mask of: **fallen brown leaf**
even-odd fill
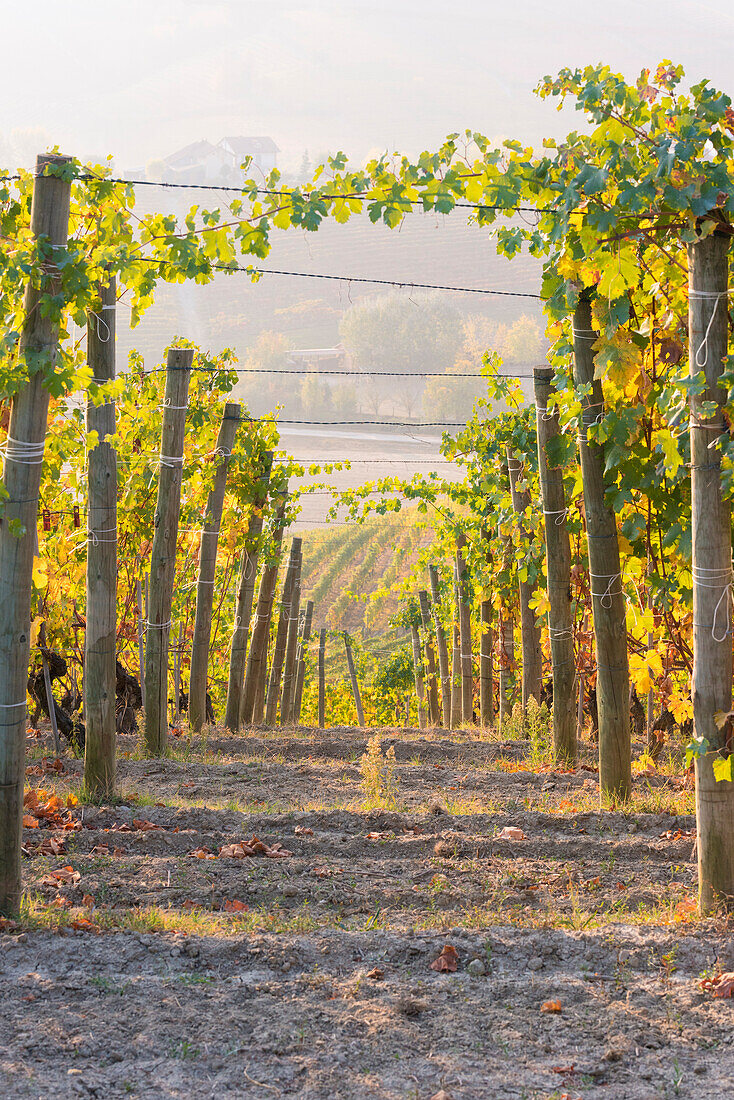
[[[543,1013],[561,1013],[562,1007],[560,1000],[552,1000],[541,1003],[540,1011]]]
[[[704,991],[712,993],[714,997],[730,999],[734,991],[734,972],[724,972],[714,975],[713,977],[704,979],[700,982],[700,988]]]
[[[44,839],[37,849],[39,854],[45,854],[58,855],[65,854],[65,838],[62,836],[52,836]]]
[[[217,855],[204,846],[196,849],[189,853],[189,856],[200,859],[216,859]]]
[[[497,835],[496,839],[519,840],[527,839],[522,829],[512,826],[506,826]]]
[[[97,934],[100,932],[100,928],[89,919],[85,917],[82,917],[70,922],[70,927],[79,931],[85,931]]]
[[[458,964],[458,953],[452,945],[448,944],[443,947],[441,952],[435,960],[430,964],[430,968],[438,972],[446,972],[451,973],[456,972]]]
[[[139,831],[143,831],[162,830],[163,827],[144,819],[133,819],[133,828]]]
[[[300,825],[296,825],[294,829],[294,835],[299,836],[314,836],[314,831],[312,828]]]
[[[75,884],[79,882],[81,875],[70,866],[66,866],[52,871],[41,880],[41,885],[58,886],[60,885]]]
[[[249,910],[249,906],[243,902],[237,899],[225,899],[223,907],[224,911],[231,912],[245,911]]]
[[[384,977],[384,970],[378,967],[375,967],[368,971],[366,977],[373,980],[382,980]]]

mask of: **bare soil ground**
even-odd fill
[[[630,809],[600,813],[593,765],[568,774],[543,767],[525,745],[403,730],[385,731],[385,745],[394,744],[399,788],[395,809],[365,806],[358,763],[366,744],[363,730],[341,729],[232,737],[214,729],[204,741],[172,740],[170,759],[139,760],[134,742],[121,744],[119,805],[64,808],[25,830],[24,874],[31,901],[21,926],[0,932],[0,1094],[4,1097],[278,1097],[426,1100],[442,1092],[455,1100],[514,1097],[532,1100],[648,1100],[730,1096],[734,1074],[734,1008],[698,988],[702,973],[734,968],[734,939],[725,921],[696,921],[692,797],[679,778],[639,777]],[[43,739],[29,742],[29,785],[64,797],[81,786],[81,762],[64,757],[64,771],[42,774]],[[291,853],[283,858],[226,854],[255,834],[271,851],[279,845]],[[456,950],[457,971],[441,973],[430,967],[448,943]],[[506,827],[521,829],[524,839],[502,839]]]

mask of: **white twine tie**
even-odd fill
[[[732,567],[718,568],[695,567],[692,571],[693,582],[697,587],[717,590],[721,588],[721,594],[714,609],[713,618],[711,626],[711,638],[717,643],[723,643],[731,633],[730,604],[732,596]],[[726,625],[723,635],[718,636],[716,630],[717,618],[723,602],[726,610]]]
[[[623,594],[621,586],[621,572],[609,575],[601,575],[589,573],[590,578],[597,580],[606,580],[607,584],[604,592],[591,592],[592,597],[599,598],[602,606],[606,609],[610,609],[612,605],[612,597],[619,594]],[[620,589],[616,591],[612,590],[614,584],[618,579],[620,583]]]
[[[45,446],[45,440],[33,443],[16,439],[9,435],[0,451],[4,459],[18,464],[31,465],[42,465]]]

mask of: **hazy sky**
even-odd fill
[[[280,147],[284,165],[297,167],[306,147],[313,156],[340,148],[360,159],[372,151],[432,148],[449,132],[470,126],[493,137],[511,135],[534,144],[544,135],[572,129],[576,119],[557,115],[552,104],[539,102],[530,92],[540,77],[561,67],[605,61],[631,78],[666,57],[683,64],[690,79],[707,78],[734,94],[734,5],[731,0],[610,0],[594,5],[585,0],[452,0],[312,0],[308,2],[229,0],[37,0],[33,5],[6,0],[3,16],[3,94],[0,98],[0,159],[10,166],[10,157],[27,159],[50,143],[81,157],[113,153],[120,168],[136,167],[201,137],[215,142],[225,134],[271,135]]]

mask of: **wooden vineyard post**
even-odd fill
[[[590,388],[590,393],[582,397],[582,424],[579,443],[588,544],[588,554],[597,665],[597,696],[599,719],[599,772],[600,796],[627,801],[631,792],[631,755],[629,709],[629,675],[627,651],[626,603],[622,586],[615,513],[605,497],[604,447],[589,440],[588,429],[603,418],[604,408],[601,381],[594,377],[594,344],[599,336],[592,327],[591,309],[588,295],[583,292],[574,314],[574,378],[576,386]]]
[[[281,707],[281,725],[291,724],[293,720],[296,685],[296,664],[300,619],[301,574],[302,570],[302,549],[298,555],[294,574],[289,613],[283,676],[283,687]]]
[[[148,613],[144,613],[143,602],[142,585],[140,579],[136,583],[136,587],[138,618],[138,647],[139,669],[142,707],[145,711],[145,620]]]
[[[431,634],[431,623],[428,593],[422,589],[419,593],[419,602],[422,626],[425,634],[425,652],[428,686],[428,716],[430,725],[439,727],[441,720],[439,705],[436,663]]]
[[[39,625],[38,643],[41,654],[43,678],[49,717],[53,735],[55,751],[57,755],[61,752],[60,738],[49,665],[46,653],[48,648],[44,620]]]
[[[294,706],[294,724],[298,725],[300,720],[305,673],[307,647],[311,637],[314,604],[309,600],[306,605],[303,629],[300,641],[297,662],[297,673]]]
[[[585,677],[581,675],[578,681],[577,711],[576,720],[576,731],[577,745],[582,736],[584,724],[584,705],[585,683]]]
[[[514,639],[515,629],[513,620],[500,606],[499,624],[500,661],[499,680],[499,721],[500,729],[513,710],[510,704],[509,691],[515,664],[515,643]]]
[[[552,464],[546,446],[560,434],[558,409],[548,409],[548,401],[553,392],[553,371],[549,368],[534,369],[534,386],[536,409],[539,474],[545,523],[546,563],[550,609],[548,619],[553,678],[553,715],[554,749],[556,758],[572,766],[576,764],[577,752],[573,618],[571,591],[571,553],[567,522],[567,507],[564,492],[562,467]]]
[[[261,577],[255,617],[248,655],[239,726],[258,724],[261,720],[265,692],[264,687],[267,670],[267,651],[273,604],[280,562],[287,498],[285,494],[277,506],[273,521],[272,548],[272,560],[265,565]]]
[[[425,690],[423,671],[423,662],[418,627],[412,624],[411,631],[414,671],[414,677],[417,700],[418,723],[420,729],[424,729],[426,725]]]
[[[238,428],[241,422],[241,409],[239,404],[226,402],[216,442],[215,455],[218,459],[212,487],[208,496],[200,543],[196,606],[189,681],[189,722],[194,732],[199,732],[206,721],[207,681],[216,567],[220,528],[225,494],[228,467]]]
[[[452,625],[452,658],[451,681],[450,716],[449,729],[458,729],[461,724],[461,690],[462,686],[461,675],[461,663],[460,632],[458,620],[458,594],[456,600],[456,618]]]
[[[522,654],[522,705],[524,713],[531,695],[539,704],[542,696],[542,657],[540,627],[530,603],[536,588],[536,584],[520,576],[519,584]],[[522,466],[508,444],[507,449],[507,462],[513,506],[516,515],[522,517],[531,503],[530,493],[526,490],[522,491],[518,489]],[[521,537],[525,538],[526,532],[522,519],[520,525]],[[518,573],[522,570],[523,563],[518,560]]]
[[[174,659],[173,660],[173,725],[179,728],[181,713],[180,707],[181,701],[181,668],[182,646],[182,633],[180,623],[176,630],[176,639],[173,648]]]
[[[323,627],[319,633],[318,670],[318,724],[320,729],[325,728],[325,659],[326,631]]]
[[[88,454],[88,528],[86,580],[86,624],[84,654],[84,708],[86,729],[84,779],[86,791],[94,797],[109,797],[114,793],[116,762],[116,612],[117,590],[117,471],[116,450],[106,438],[114,436],[116,427],[114,399],[98,405],[87,399],[86,428],[88,433],[96,432],[98,441]],[[99,288],[99,310],[89,314],[87,325],[87,356],[93,382],[102,385],[115,379],[115,333],[116,279],[111,275]]]
[[[473,681],[470,595],[468,591],[468,574],[462,550],[466,543],[465,537],[461,533],[457,538],[456,561],[456,577],[458,601],[460,640],[461,694],[461,719],[463,724],[471,724],[473,720]]]
[[[36,239],[43,238],[42,248],[46,256],[43,267],[27,285],[23,306],[23,326],[16,355],[19,369],[30,362],[45,369],[34,372],[12,397],[8,433],[4,448],[3,483],[6,493],[0,536],[0,913],[13,916],[19,911],[21,892],[22,809],[25,771],[26,695],[31,641],[31,592],[33,561],[37,537],[38,500],[48,418],[49,390],[43,386],[44,372],[56,362],[59,327],[53,312],[40,308],[43,297],[58,293],[59,281],[52,250],[67,246],[71,181],[44,173],[70,165],[70,157],[49,154],[37,158],[31,214],[31,231]]]
[[[347,633],[343,631],[347,663],[357,715],[359,727],[364,729],[365,723],[363,708],[357,678],[351,643]]]
[[[481,601],[480,611],[481,615],[480,657],[480,701],[481,723],[483,728],[490,728],[494,722],[494,709],[492,667],[492,649],[493,645],[492,622],[492,601],[488,597]]]
[[[146,641],[146,702],[144,731],[147,755],[162,756],[167,748],[169,647],[176,550],[179,520],[186,411],[193,354],[191,349],[173,348],[168,351],[160,460],[160,470],[150,571],[150,589]]]
[[[268,727],[275,725],[281,692],[281,680],[285,658],[286,646],[294,587],[301,550],[301,538],[293,537],[283,586],[280,612],[277,627],[266,700],[265,723]]]
[[[724,759],[729,747],[730,719],[717,721],[717,712],[728,716],[732,705],[732,645],[731,622],[732,579],[730,507],[722,492],[720,436],[729,430],[721,410],[727,399],[727,390],[718,383],[726,364],[728,345],[728,238],[717,232],[688,246],[690,377],[705,376],[705,391],[690,395],[690,426],[693,558],[693,632],[694,654],[692,680],[694,737],[706,751],[695,758],[699,905],[705,915],[722,903],[728,910],[734,906],[734,781],[715,778],[714,761]]]
[[[440,603],[441,599],[438,570],[434,564],[428,566],[435,626],[441,690],[442,716],[444,728],[450,728],[451,722],[451,673],[449,663],[448,650],[445,630],[440,615]]]
[[[259,480],[257,494],[250,513],[238,584],[234,626],[230,651],[229,673],[225,713],[225,727],[235,733],[239,727],[245,674],[249,632],[264,516],[264,509],[267,498],[272,460],[272,452],[266,452],[262,474]]]

